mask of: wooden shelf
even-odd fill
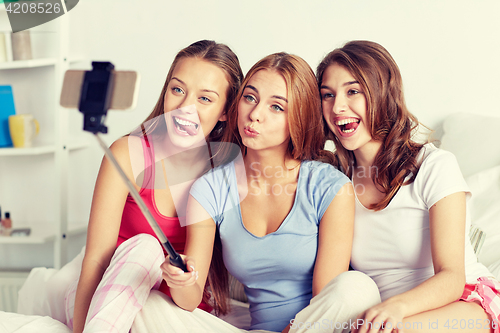
[[[57,62],[57,58],[39,58],[41,59],[24,60],[14,61],[0,62],[0,70],[17,69],[25,69],[41,67],[50,66],[54,66]],[[83,57],[74,57],[69,59],[69,63],[77,63],[83,61]]]
[[[90,146],[91,140],[76,133],[69,133],[67,126],[68,119],[67,110],[63,110],[59,104],[60,87],[62,86],[63,74],[72,64],[82,62],[82,57],[73,57],[69,55],[69,15],[63,15],[53,22],[56,33],[49,37],[54,44],[53,53],[44,53],[43,58],[19,61],[0,62],[0,75],[4,84],[9,84],[8,79],[11,75],[12,85],[17,84],[16,91],[18,95],[27,98],[31,97],[29,88],[35,85],[42,90],[29,101],[36,106],[42,94],[54,96],[53,105],[43,105],[40,109],[45,121],[54,121],[53,135],[39,138],[34,143],[34,147],[26,148],[0,148],[0,157],[2,164],[2,168],[8,168],[11,163],[15,164],[24,163],[33,165],[28,167],[35,171],[38,166],[38,159],[42,160],[44,169],[51,167],[48,160],[52,159],[54,169],[56,173],[54,179],[53,204],[49,198],[39,198],[48,206],[53,205],[53,221],[37,222],[35,218],[14,223],[14,228],[31,228],[31,235],[27,237],[20,236],[10,237],[4,236],[0,237],[0,243],[6,246],[10,244],[54,244],[53,256],[54,268],[61,268],[66,262],[66,250],[69,244],[68,237],[72,235],[85,235],[87,224],[74,225],[68,222],[68,214],[66,210],[68,203],[68,187],[69,161],[71,156],[70,152]],[[17,186],[7,177],[2,177],[2,187]],[[3,4],[0,4],[0,16],[2,20],[7,19],[7,14]],[[26,208],[17,203],[10,209],[14,211]],[[64,239],[59,233],[60,228],[67,229]],[[76,241],[80,242],[80,237],[73,237],[70,242]],[[44,254],[34,254],[35,261]],[[53,84],[45,84],[46,80],[53,81]],[[2,29],[9,29],[4,23]],[[9,43],[6,50],[12,50]],[[26,250],[30,247],[22,245]],[[29,82],[32,77],[35,82]],[[12,259],[17,255],[12,253]],[[31,267],[31,262],[25,264]]]
[[[53,145],[41,145],[39,146],[35,146],[27,148],[16,148],[10,147],[4,148],[0,148],[0,156],[20,156],[41,155],[45,154],[54,153],[55,151],[55,146]]]
[[[85,61],[83,57],[73,57],[69,59],[69,62],[72,63],[77,63]]]
[[[0,70],[13,69],[34,68],[38,67],[51,66],[55,65],[57,63],[57,59],[55,58],[39,58],[41,59],[24,60],[12,61],[4,62],[0,63]]]
[[[16,148],[10,147],[4,148],[0,148],[0,156],[32,156],[55,153],[56,149],[56,146],[51,144],[43,144],[39,145],[36,145],[32,147],[26,148]],[[69,143],[68,148],[71,151],[85,148],[89,146],[88,140],[82,140],[76,140]]]
[[[56,237],[55,228],[54,223],[33,223],[29,224],[25,223],[20,223],[15,225],[15,229],[20,228],[30,228],[31,230],[30,236],[17,236],[13,237],[9,236],[0,236],[0,244],[43,244],[54,241]],[[68,224],[67,237],[79,235],[86,233],[87,229],[87,222],[83,223],[72,223]]]

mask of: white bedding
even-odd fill
[[[52,318],[45,316],[26,315],[13,313],[1,312],[0,310],[0,333],[50,333],[71,333],[71,330],[64,324]]]
[[[72,331],[64,324],[59,321],[48,316],[30,315],[4,312],[0,311],[0,333],[71,333]],[[250,326],[250,316],[248,308],[248,304],[233,300],[231,302],[232,312],[221,319],[237,327],[245,329]],[[161,328],[162,322],[162,317],[157,315],[154,310],[154,302],[158,302],[159,297],[155,297],[153,303],[153,310],[145,314],[141,312],[140,323],[134,326],[132,333],[149,333],[148,328],[157,326]]]
[[[9,313],[0,311],[0,333],[71,333],[72,331],[64,324],[59,321],[48,316],[28,315],[13,313]],[[248,304],[233,300],[231,303],[233,311],[222,319],[235,326],[244,329],[250,327],[250,317],[248,308]],[[148,327],[154,327],[162,324],[161,317],[157,317],[153,310],[149,315],[141,315],[141,325],[135,325],[131,333],[152,333],[147,330]]]

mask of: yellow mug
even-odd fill
[[[39,124],[37,120],[33,116],[29,114],[19,114],[17,115],[13,115],[8,117],[10,135],[15,148],[20,148],[31,147],[35,137],[39,132]]]

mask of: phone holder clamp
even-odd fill
[[[92,62],[92,70],[86,72],[83,81],[79,106],[79,110],[84,114],[84,130],[94,133],[107,133],[107,128],[104,124],[104,121],[111,102],[111,93],[113,90],[113,77],[112,72],[114,69],[114,65],[109,62]]]

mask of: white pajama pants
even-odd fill
[[[295,333],[304,332],[316,333],[323,332],[340,332],[347,333],[355,327],[356,319],[359,314],[374,305],[381,301],[376,283],[363,273],[354,271],[349,271],[341,274],[327,284],[319,294],[311,300],[310,305],[298,313],[294,319],[290,331]],[[247,331],[238,328],[204,311],[197,309],[192,312],[186,311],[176,306],[169,297],[157,291],[153,291],[142,309],[136,317],[132,327],[131,333],[163,332],[167,333],[242,333]],[[268,332],[260,330],[255,332]]]
[[[246,332],[199,308],[191,312],[179,308],[170,298],[157,290],[162,280],[160,266],[164,260],[163,250],[155,238],[146,234],[140,234],[129,239],[117,248],[107,269],[93,296],[86,320],[84,332],[123,332],[142,333],[162,332],[169,333],[200,333],[204,332],[217,333],[239,333]],[[356,271],[343,272],[325,286],[321,292],[311,300],[310,305],[298,313],[294,319],[290,332],[296,333],[303,332],[317,333],[322,332],[349,332],[357,316],[370,307],[380,302],[378,289],[374,281],[364,274]],[[65,301],[66,323],[72,330],[77,280],[67,289]]]
[[[161,246],[153,236],[145,234],[140,234],[127,240],[118,247],[93,296],[86,319],[84,332],[128,332],[136,315],[143,307],[152,289],[157,289],[161,281],[161,273],[160,266],[165,258]],[[69,288],[66,294],[65,304],[66,314],[66,323],[71,330],[73,326],[73,318],[76,290],[79,281],[75,281]]]

